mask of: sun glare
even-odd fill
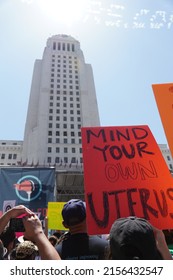
[[[72,24],[72,23],[81,19],[83,14],[86,7],[86,2],[88,1],[78,0],[40,0],[39,3],[40,7],[46,15],[47,16],[53,20],[68,24]]]

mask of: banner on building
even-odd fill
[[[123,127],[100,127],[82,128],[82,138],[84,169],[84,177],[85,195],[87,211],[87,219],[88,229],[90,234],[99,234],[108,233],[113,222],[119,217],[134,216],[142,217],[148,220],[155,226],[161,229],[173,228],[173,180],[165,161],[157,144],[148,126],[125,126]]]
[[[157,105],[160,116],[165,133],[167,140],[172,156],[173,158],[173,83],[168,83],[166,84],[156,84],[152,85],[152,87]]]
[[[24,205],[33,211],[40,214],[41,221],[46,215],[49,200],[50,201],[54,201],[55,174],[55,168],[0,168],[0,208],[1,214],[16,205],[20,205],[20,204]]]

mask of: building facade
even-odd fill
[[[23,145],[23,141],[13,140],[0,140],[0,166],[13,166],[20,165],[21,163],[22,149]]]
[[[91,65],[86,63],[79,42],[70,36],[64,35],[55,35],[48,39],[43,55],[42,59],[35,62],[29,102],[25,129],[22,156],[22,162],[26,162],[30,165],[50,165],[63,166],[67,168],[72,165],[82,165],[81,126],[100,126],[99,116],[95,89],[93,75]]]

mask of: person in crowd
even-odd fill
[[[7,225],[1,233],[0,236],[1,241],[2,241],[4,246],[7,250],[6,255],[5,254],[4,259],[8,259],[8,256],[11,252],[15,246],[16,242],[16,235],[13,229],[12,229],[8,226]]]
[[[94,259],[104,259],[105,250],[108,245],[108,241],[104,240],[97,236],[92,236],[88,235],[87,231],[86,218],[86,208],[85,204],[82,200],[76,199],[70,199],[64,206],[62,210],[63,223],[64,227],[68,229],[68,233],[65,233],[63,237],[61,242],[56,246],[56,249],[62,259],[87,259],[85,260]]]
[[[16,260],[33,260],[37,259],[37,258],[39,254],[38,247],[31,241],[27,241],[29,240],[25,241],[24,241],[18,244],[17,245],[15,249],[15,258],[13,254],[13,257]]]
[[[58,238],[54,235],[52,235],[48,237],[49,242],[55,247],[56,246],[58,242]]]
[[[10,209],[6,212],[0,217],[0,235],[4,229],[8,224],[11,218],[15,218],[23,214],[30,215],[34,213],[29,209],[26,207],[22,205],[18,205],[20,206],[16,206]]]
[[[163,230],[164,236],[165,234],[165,239],[169,249],[169,250],[171,254],[173,259],[173,229],[166,229],[168,230]]]
[[[7,255],[7,250],[4,246],[2,241],[0,239],[0,260],[4,260],[5,258],[6,253]]]
[[[41,222],[38,217],[38,216],[34,214],[31,210],[26,207],[22,205],[20,205],[14,207],[8,211],[3,214],[0,218],[0,233],[3,233],[2,232],[9,222],[11,218],[14,218],[19,216],[23,214],[26,214],[23,218],[23,222],[25,229],[24,235],[26,239],[33,242],[38,248],[41,259],[46,260],[59,260],[60,256],[59,255],[55,249],[49,241],[44,233]]]
[[[129,217],[117,219],[113,224],[110,231],[109,240],[109,259],[124,260],[133,260],[137,259],[142,260],[159,260],[163,259],[168,260],[172,259],[172,257],[167,246],[166,242],[165,237],[162,231],[154,227],[145,219],[132,216]]]

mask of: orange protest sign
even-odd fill
[[[96,127],[82,128],[82,140],[84,167],[84,178],[85,196],[87,211],[87,218],[88,230],[90,234],[98,234],[109,233],[110,227],[116,218],[128,216],[134,216],[143,217],[151,222],[155,226],[161,229],[173,228],[173,180],[159,148],[148,126],[128,126],[126,127]]]
[[[169,83],[167,84],[156,84],[152,85],[152,87],[157,105],[160,116],[165,133],[168,143],[172,155],[173,157],[173,83]]]

